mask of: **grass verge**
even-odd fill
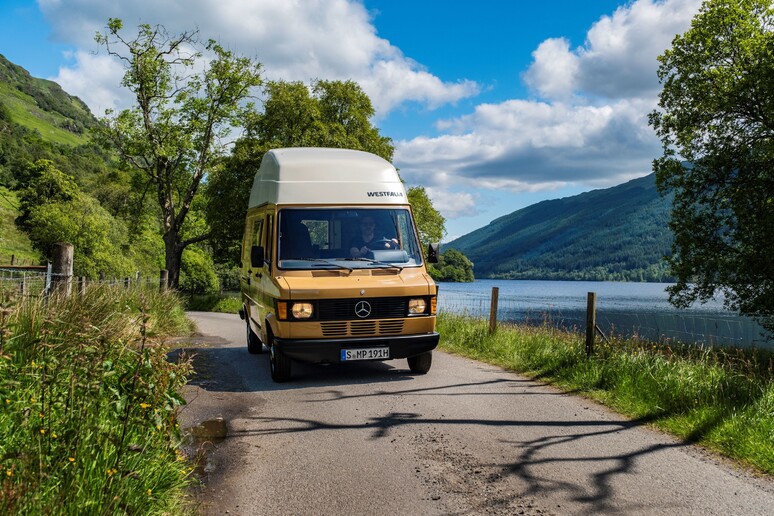
[[[241,298],[235,295],[207,294],[201,295],[191,295],[185,298],[186,309],[192,311],[202,311],[228,313],[237,313],[242,305]]]
[[[178,450],[180,434],[176,419],[177,408],[184,402],[179,392],[191,369],[188,361],[168,363],[165,349],[159,342],[164,336],[179,335],[192,329],[176,294],[148,290],[93,286],[81,297],[9,300],[9,292],[1,292],[0,321],[0,514],[150,514],[182,512],[192,468]]]
[[[501,366],[582,394],[598,401],[630,417],[646,421],[687,441],[703,445],[770,475],[774,475],[774,354],[765,351],[699,347],[665,343],[658,344],[632,339],[599,343],[592,358],[586,358],[584,336],[548,327],[516,326],[501,325],[493,336],[488,335],[488,322],[450,314],[439,314],[438,330],[442,336],[440,349]]]

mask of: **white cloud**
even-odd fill
[[[267,78],[308,81],[315,79],[351,79],[360,83],[371,98],[380,117],[406,101],[419,102],[432,109],[479,93],[478,85],[470,81],[445,82],[424,69],[383,38],[379,38],[364,5],[354,0],[311,0],[303,1],[245,0],[179,0],[175,1],[137,0],[130,2],[104,2],[100,0],[39,0],[39,5],[52,26],[53,37],[87,51],[98,50],[93,38],[96,32],[103,30],[109,17],[122,19],[128,36],[139,23],[162,24],[173,34],[198,27],[201,38],[214,38],[227,48],[255,58],[263,64]],[[60,71],[60,77],[67,75],[73,84],[88,84],[95,69],[82,66],[80,59],[74,67]],[[83,98],[87,96],[84,89],[75,89],[70,92]]]
[[[638,0],[632,4],[619,8],[610,16],[604,16],[590,28],[583,46],[570,50],[568,41],[564,39],[550,39],[543,42],[533,54],[534,60],[524,76],[525,82],[542,97],[548,99],[566,99],[570,93],[582,94],[614,99],[654,95],[658,90],[658,83],[655,71],[657,67],[656,57],[669,47],[675,35],[686,31],[702,0]]]
[[[647,123],[647,114],[654,109],[659,88],[656,74],[657,56],[670,47],[673,37],[689,28],[692,17],[698,10],[700,0],[640,0],[617,9],[611,16],[604,16],[589,29],[585,44],[574,50],[564,37],[544,40],[533,53],[533,62],[522,78],[544,101],[517,99],[477,106],[473,113],[437,123],[438,137],[397,142],[395,160],[406,180],[447,188],[461,186],[522,192],[561,188],[568,185],[609,186],[650,173],[652,160],[661,153],[660,143]]]
[[[578,56],[569,50],[569,41],[564,38],[553,38],[543,41],[533,53],[534,63],[524,75],[526,84],[539,93],[543,98],[564,99],[570,97],[574,90],[577,79],[578,67]]]
[[[96,55],[81,51],[77,51],[71,56],[75,61],[75,68],[61,67],[57,76],[53,79],[66,91],[77,96],[87,104],[96,116],[102,116],[107,109],[116,109],[126,105],[131,99],[131,94],[126,90],[116,90],[116,86],[122,79],[124,71],[118,62],[106,55]]]
[[[447,219],[453,219],[465,216],[470,216],[475,215],[479,212],[477,196],[469,192],[452,191],[441,187],[429,187],[425,189],[434,206]]]

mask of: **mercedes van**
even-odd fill
[[[254,355],[268,349],[272,380],[279,382],[290,380],[292,362],[336,363],[366,360],[407,359],[409,370],[416,374],[428,373],[440,335],[435,331],[437,287],[427,272],[406,192],[394,166],[376,155],[360,151],[322,148],[285,148],[267,151],[255,176],[249,201],[242,248],[241,291],[243,304],[239,314],[246,323],[247,350]],[[427,261],[437,261],[438,245],[430,244]]]

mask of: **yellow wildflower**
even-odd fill
[[[44,435],[46,431],[45,429],[40,429],[41,436],[42,435]]]
[[[6,471],[7,476],[9,477],[13,476],[13,471],[9,469],[9,470]]]
[[[151,496],[152,495],[152,491],[153,490],[149,489],[147,491],[148,496]]]
[[[75,458],[73,457],[68,457],[68,461],[72,463],[73,462],[75,461]]]
[[[150,407],[152,405],[145,403],[141,403],[140,406],[142,409],[146,409]]]

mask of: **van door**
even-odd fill
[[[274,311],[274,299],[273,294],[276,290],[273,283],[272,270],[274,247],[274,216],[272,211],[261,212],[259,222],[262,229],[260,236],[256,235],[260,243],[264,250],[264,263],[258,268],[253,270],[253,282],[255,289],[256,310],[254,315],[256,326],[261,329],[259,334],[263,342],[266,342],[266,328],[263,327],[269,313]]]
[[[242,291],[244,294],[244,300],[247,310],[247,317],[251,320],[253,329],[260,336],[260,329],[262,324],[262,320],[259,316],[260,282],[260,276],[261,268],[253,267],[251,263],[251,250],[253,245],[263,245],[263,222],[261,214],[256,214],[247,218],[243,246],[242,266],[243,274],[241,279],[242,283]]]

